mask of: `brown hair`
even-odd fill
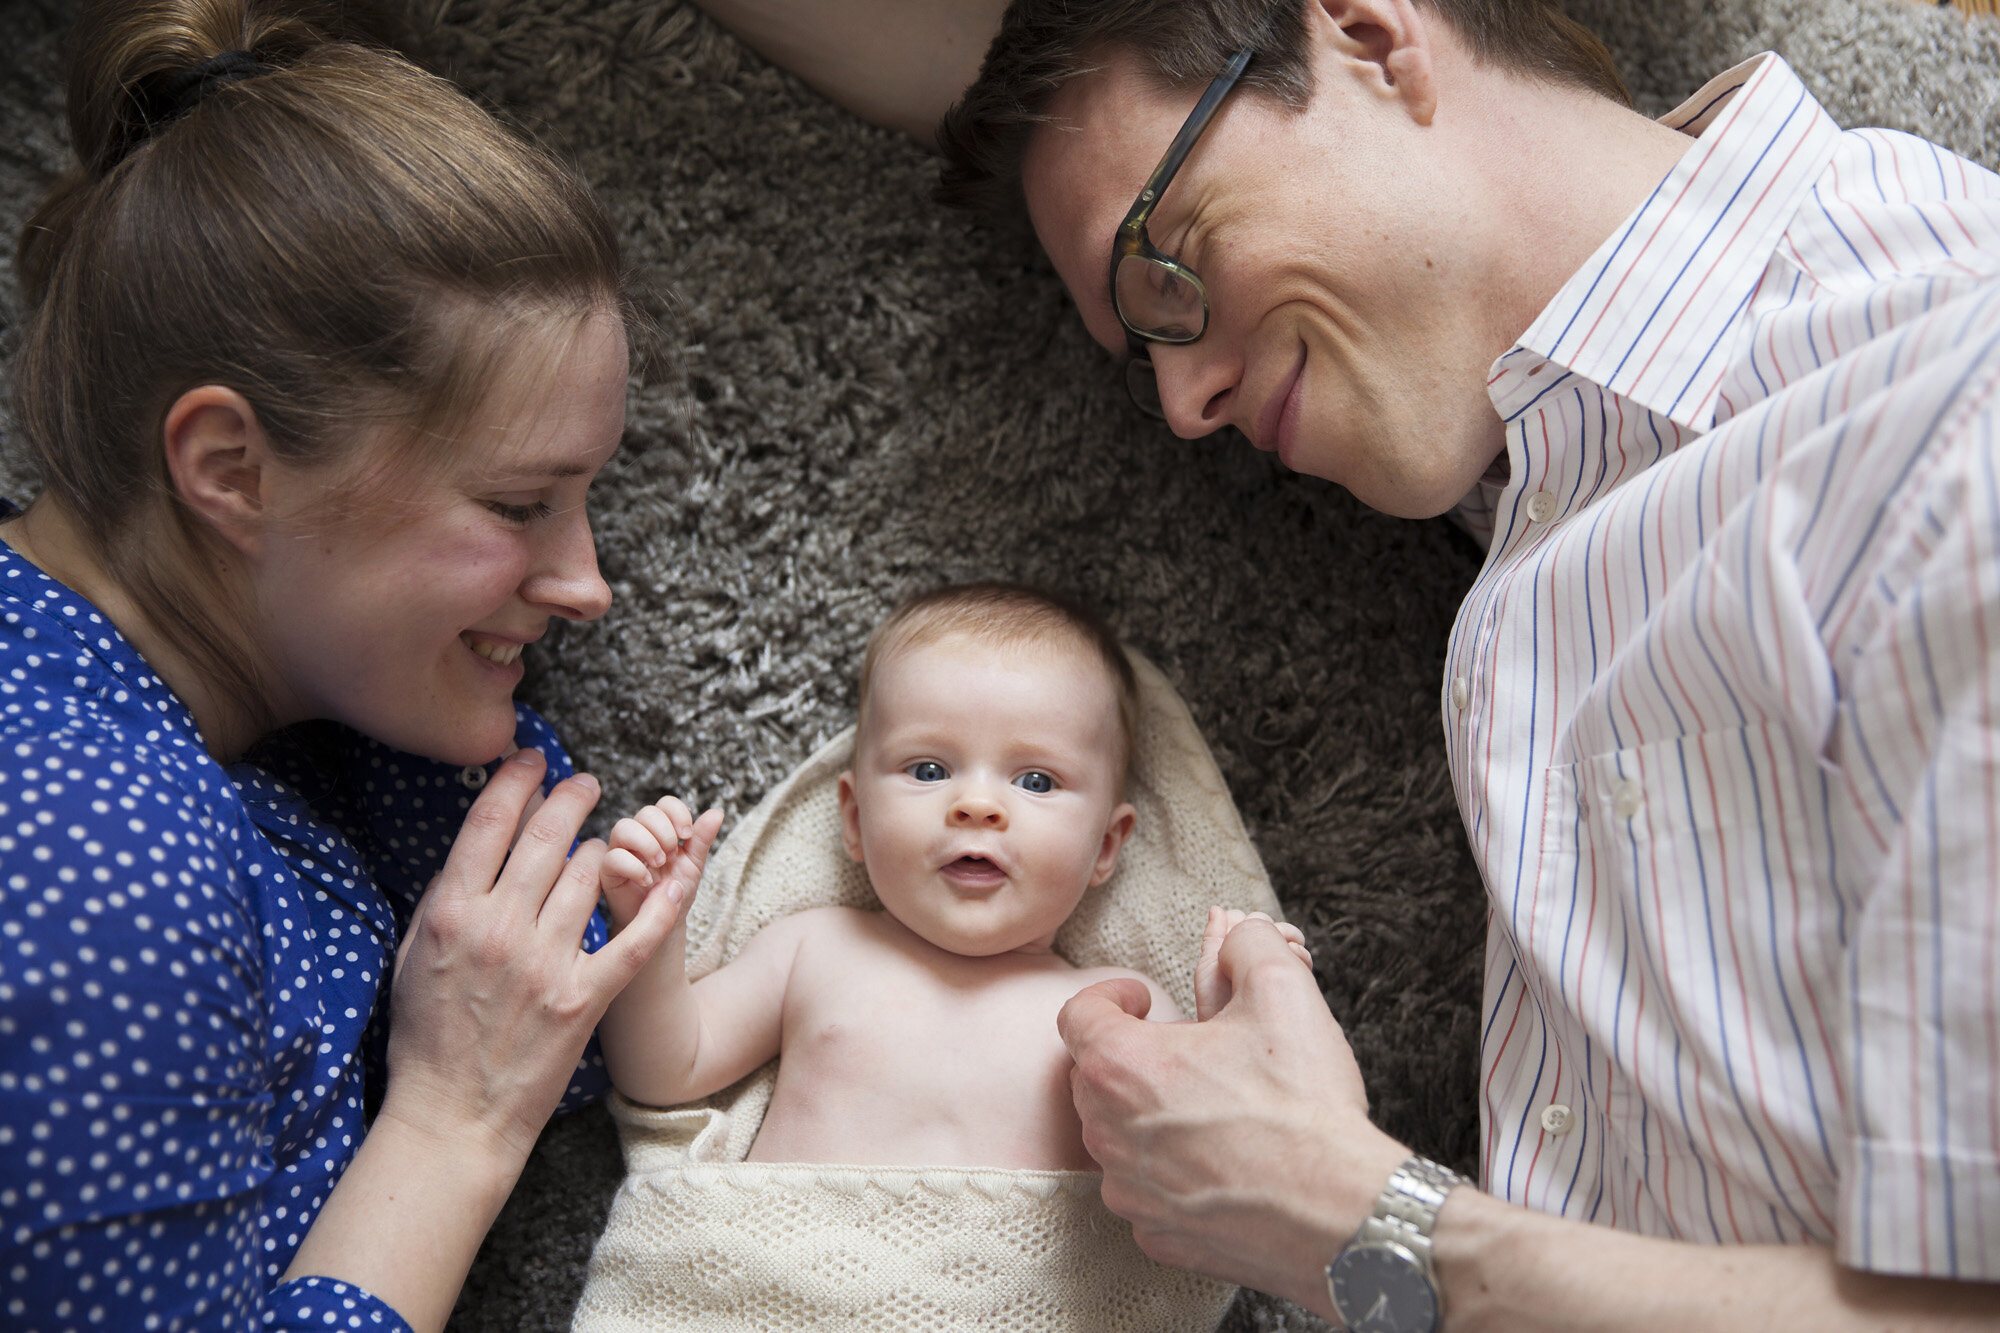
[[[1110,679],[1117,699],[1122,754],[1118,768],[1121,775],[1129,764],[1137,734],[1137,679],[1125,649],[1101,616],[1086,606],[1060,595],[1004,581],[943,586],[905,599],[872,633],[867,643],[859,679],[858,713],[866,715],[872,682],[879,665],[895,652],[935,643],[957,633],[1000,646],[1062,641],[1099,659]]]
[[[352,462],[366,426],[393,423],[398,466],[437,460],[485,392],[509,347],[622,307],[614,232],[582,184],[546,152],[505,130],[457,89],[382,44],[390,27],[358,0],[91,0],[77,19],[67,113],[79,168],[57,185],[21,233],[18,264],[31,313],[14,370],[15,417],[51,495],[87,530],[98,534],[101,564],[189,660],[246,701],[263,697],[241,631],[216,612],[230,603],[212,532],[178,498],[167,472],[161,434],[166,411],[189,388],[221,383],[246,397],[279,458],[302,465]],[[194,68],[232,51],[251,55],[235,73],[187,96]]]
[[[943,117],[937,135],[945,160],[935,197],[944,204],[993,216],[1019,213],[1021,163],[1033,131],[1048,120],[1048,106],[1065,83],[1101,68],[1105,51],[1115,48],[1135,53],[1145,71],[1163,87],[1178,88],[1212,81],[1239,49],[1257,51],[1241,80],[1294,111],[1304,108],[1312,93],[1310,61],[1305,43],[1304,0],[1045,0],[1012,0],[975,83]],[[1465,43],[1476,60],[1546,82],[1584,88],[1629,105],[1631,99],[1604,45],[1551,0],[1415,0],[1447,23]]]

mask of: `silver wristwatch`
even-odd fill
[[[1330,1297],[1344,1324],[1355,1333],[1435,1333],[1441,1323],[1442,1305],[1433,1275],[1432,1234],[1439,1209],[1452,1188],[1468,1182],[1456,1173],[1422,1156],[1413,1155],[1394,1171],[1371,1216],[1325,1271]]]

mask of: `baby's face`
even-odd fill
[[[1120,798],[1120,734],[1116,691],[1106,669],[1083,649],[1059,643],[999,647],[961,635],[898,651],[877,665],[853,767],[840,781],[847,850],[864,863],[885,909],[916,934],[944,950],[968,956],[1045,951],[1086,890],[1109,876],[1135,816]]]

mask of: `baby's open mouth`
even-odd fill
[[[969,886],[986,887],[996,885],[1004,881],[1005,875],[998,865],[983,856],[965,855],[947,863],[943,869],[947,877],[958,883]]]
[[[459,636],[462,642],[474,653],[499,665],[512,665],[521,655],[524,645],[499,641],[466,632]]]

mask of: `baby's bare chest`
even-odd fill
[[[787,1005],[781,1067],[830,1091],[836,1088],[893,1089],[900,1100],[941,1100],[963,1108],[983,1098],[1011,1101],[1024,1097],[1039,1100],[1066,1083],[1069,1059],[1056,1028],[1057,1013],[1081,983],[1070,974],[1015,976],[999,965],[987,972],[975,966],[938,972],[891,956],[846,971],[840,980],[813,987]]]

